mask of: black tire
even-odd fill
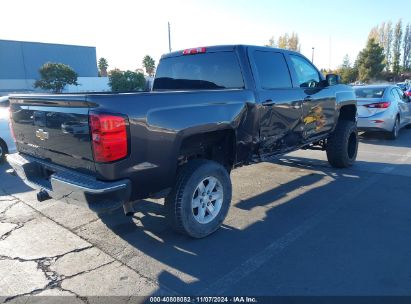
[[[178,175],[175,186],[165,200],[165,204],[167,211],[168,220],[174,230],[180,233],[188,235],[194,238],[202,238],[208,236],[219,228],[223,222],[228,212],[231,201],[232,193],[232,187],[230,177],[227,171],[223,166],[216,162],[207,160],[193,160],[182,167]],[[222,187],[222,200],[219,204],[220,207],[214,218],[210,212],[209,215],[212,220],[207,223],[200,223],[196,218],[201,207],[198,207],[196,216],[192,205],[195,195],[201,195],[198,191],[198,186],[210,177],[215,179],[219,182],[216,187],[211,190]],[[202,203],[203,210],[207,210],[205,214],[209,211],[206,209]],[[207,204],[213,204],[211,201]],[[217,199],[214,203],[217,204]]]
[[[8,152],[7,146],[0,138],[0,164],[4,162],[5,162],[6,156],[6,155]]]
[[[399,116],[397,116],[393,127],[392,131],[388,133],[388,138],[392,140],[396,140],[399,136],[400,124],[400,120]]]
[[[330,135],[327,140],[327,144],[326,151],[328,161],[330,165],[336,168],[346,168],[352,166],[356,160],[358,148],[358,136],[357,132],[356,123],[352,121],[344,120],[340,120],[337,125],[335,130]]]

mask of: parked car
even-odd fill
[[[409,89],[409,87],[408,83],[404,82],[399,83],[395,84],[403,91],[405,91]]]
[[[9,125],[9,99],[6,95],[0,98],[0,163],[4,162],[7,153],[12,153],[16,152],[16,148],[11,132]]]
[[[409,99],[411,100],[411,87],[410,86],[407,90],[406,89],[404,93],[408,98]]]
[[[358,117],[358,129],[361,131],[381,131],[388,132],[391,139],[395,139],[398,137],[400,128],[405,126],[411,124],[411,105],[410,100],[398,86],[390,85],[367,85],[369,86],[354,87],[357,99]]]
[[[323,149],[326,153],[329,162],[333,167],[342,168],[352,166],[357,156],[356,103],[355,94],[351,87],[339,83],[339,76],[331,74],[324,77],[308,59],[299,53],[285,50],[255,46],[232,45],[189,49],[163,55],[158,66],[152,92],[127,94],[39,95],[23,95],[11,97],[12,126],[16,135],[18,154],[8,156],[8,160],[20,177],[29,185],[39,190],[37,198],[41,201],[51,197],[71,203],[83,204],[98,213],[123,206],[126,214],[134,212],[130,202],[146,198],[164,198],[168,219],[175,230],[196,238],[204,237],[218,229],[226,217],[232,197],[232,188],[229,174],[233,168],[258,162],[301,148]]]

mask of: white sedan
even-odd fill
[[[0,164],[5,160],[5,154],[12,153],[16,152],[16,148],[15,143],[9,128],[9,101],[7,96],[4,97],[0,97]]]

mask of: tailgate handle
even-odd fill
[[[262,103],[263,106],[273,106],[275,103],[273,100],[269,99],[263,102]]]

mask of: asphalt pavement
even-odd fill
[[[99,216],[85,209],[53,200],[37,203],[35,192],[28,188],[16,177],[6,173],[7,165],[0,166],[0,294],[2,301],[20,302],[28,295],[46,296],[53,295],[71,296],[73,303],[87,303],[87,296],[126,296],[121,301],[127,303],[132,295],[188,295],[311,296],[368,296],[411,295],[411,130],[401,130],[399,140],[392,141],[378,135],[362,136],[357,163],[352,168],[339,170],[331,168],[326,161],[325,153],[320,151],[298,151],[284,156],[272,162],[243,167],[232,172],[233,188],[233,201],[229,214],[221,229],[205,239],[197,240],[176,234],[170,230],[165,220],[162,200],[147,200],[135,202],[136,214],[132,217],[125,217],[121,211]]]

